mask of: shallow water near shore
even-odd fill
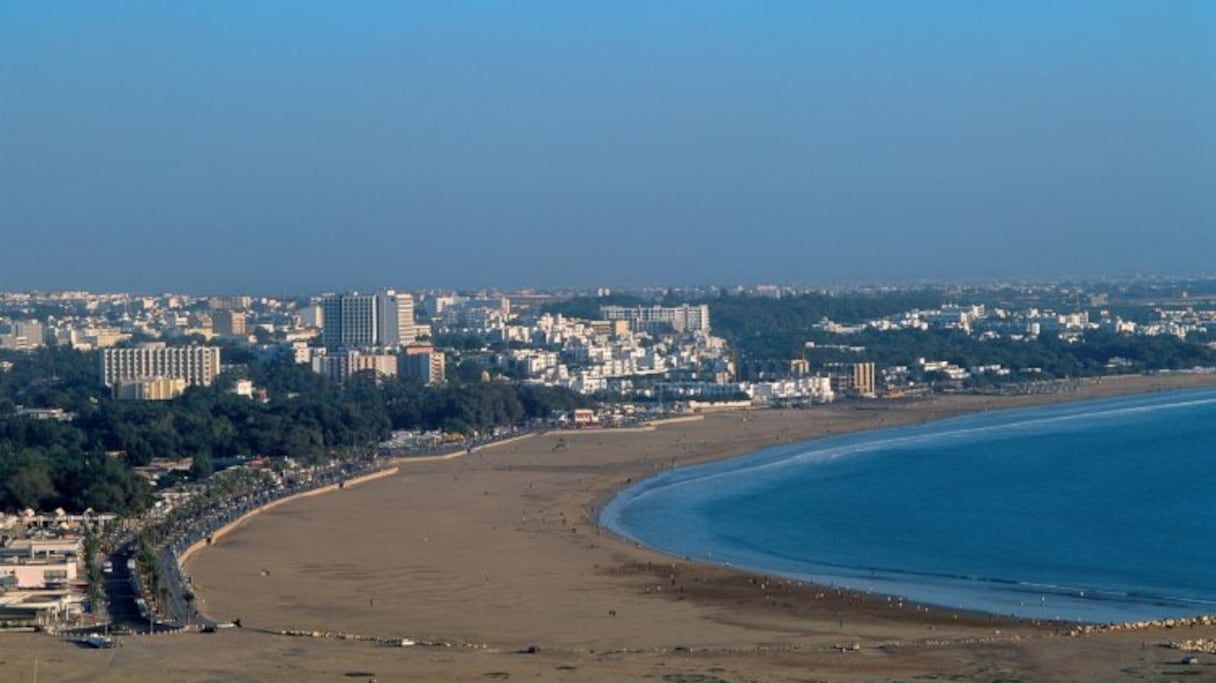
[[[600,523],[627,538],[678,556],[904,598],[946,607],[1028,617],[1099,623],[1216,613],[1216,389],[1202,389],[977,414],[915,426],[874,431],[775,447],[726,461],[671,470],[620,492],[602,511]]]

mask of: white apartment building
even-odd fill
[[[378,308],[377,333],[378,344],[382,346],[395,346],[413,343],[416,338],[414,319],[414,301],[410,294],[387,288],[376,295]]]
[[[654,331],[670,326],[676,333],[695,332],[709,333],[710,329],[709,308],[707,304],[695,305],[686,304],[672,307],[654,306],[644,307],[600,306],[601,316],[607,320],[627,320],[632,330]]]
[[[122,382],[155,378],[184,379],[190,386],[209,386],[220,372],[220,349],[216,347],[197,346],[177,347],[167,347],[161,342],[152,342],[133,348],[103,349],[100,355],[100,373],[103,385],[113,388]]]

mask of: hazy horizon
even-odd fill
[[[267,2],[190,4],[8,3],[0,15],[0,290],[307,292],[378,287],[463,289],[781,283],[809,284],[1056,278],[1211,273],[1216,240],[1216,5],[1205,2],[1034,2],[978,6],[955,3],[506,3],[456,4]]]

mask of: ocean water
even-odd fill
[[[677,556],[909,599],[955,609],[1094,623],[1216,613],[1216,389],[1163,393],[1019,410],[994,411],[910,427],[882,430],[781,446],[721,462],[670,470],[623,491],[601,511],[601,523],[624,537]]]

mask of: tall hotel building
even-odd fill
[[[103,349],[100,354],[100,371],[102,382],[105,386],[114,388],[123,383],[156,379],[181,379],[191,386],[209,386],[220,372],[220,349],[216,347],[195,346],[183,347],[166,347],[162,342],[152,342],[133,348],[115,348]]]
[[[355,348],[376,345],[377,319],[377,304],[375,295],[362,295],[355,292],[346,294],[325,296],[321,304],[323,321],[322,342],[325,346],[333,348]]]
[[[380,346],[395,346],[412,343],[415,339],[414,306],[412,295],[390,289],[386,289],[377,294],[379,312],[377,334]]]
[[[358,348],[380,346],[394,346],[413,342],[415,334],[412,296],[407,293],[387,289],[375,294],[360,294],[356,292],[325,296],[321,303],[323,327],[322,332],[322,343],[329,348]]]

